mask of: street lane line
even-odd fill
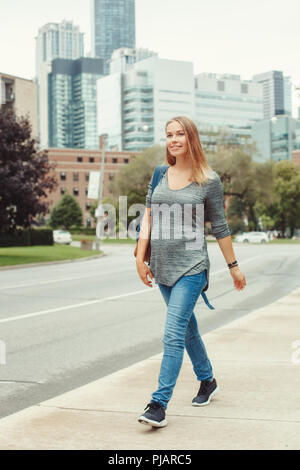
[[[41,281],[27,283],[21,284],[20,283],[13,285],[6,286],[2,286],[1,285],[0,290],[13,289],[28,287],[46,284],[61,282],[78,280],[91,278],[96,277],[102,277],[111,274],[127,272],[132,270],[136,270],[135,265],[134,268],[130,269],[127,268],[122,270],[118,269],[117,270],[113,272],[109,272],[95,273],[84,276],[78,277],[72,277],[56,279]]]
[[[91,278],[95,277],[99,277],[106,276],[110,274],[121,273],[131,271],[135,271],[137,267],[133,266],[132,269],[127,268],[122,270],[118,269],[115,271],[102,273],[90,274],[85,276],[77,277],[70,277],[40,281],[36,281],[28,283],[10,285],[6,286],[0,286],[0,290],[15,289],[35,286],[49,284],[53,283],[78,280]],[[261,258],[261,256],[256,256],[246,260],[241,263],[239,263],[240,265],[258,258]],[[226,271],[228,268],[222,268],[222,269],[214,273],[215,274]]]
[[[73,308],[78,308],[87,306],[112,300],[116,300],[121,298],[139,294],[147,292],[150,292],[149,289],[145,289],[115,296],[103,298],[77,304],[73,304],[68,306],[36,312],[28,314],[11,317],[10,318],[0,319],[0,324],[7,323],[14,321],[40,316],[61,311],[69,310]],[[209,275],[212,276],[223,272],[228,271],[228,268],[222,268],[221,270],[215,271]],[[245,264],[258,258],[261,256],[257,256],[247,259],[239,264]],[[152,291],[157,289],[160,287],[156,286],[151,288]]]
[[[25,319],[33,317],[45,315],[50,313],[54,313],[60,311],[68,310],[73,308],[86,307],[86,306],[113,300],[116,300],[128,296],[140,294],[145,292],[149,292],[149,288],[138,291],[128,293],[110,297],[108,297],[91,301],[81,303],[77,304],[73,304],[68,306],[55,308],[56,309],[51,309],[47,310],[13,317],[4,319],[0,319],[0,323],[6,323],[14,321],[19,320]],[[152,290],[157,290],[159,287],[152,287]]]

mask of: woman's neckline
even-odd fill
[[[192,182],[182,188],[176,189],[174,189],[170,188],[169,184],[168,173],[169,170],[171,168],[169,167],[166,172],[166,177],[168,189],[171,191],[180,191],[187,188],[193,184],[195,183],[193,182]]]

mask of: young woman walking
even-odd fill
[[[231,237],[224,212],[223,188],[219,175],[211,169],[202,150],[196,125],[188,117],[175,117],[166,124],[166,150],[168,167],[152,193],[153,176],[148,186],[148,193],[146,199],[146,209],[141,228],[136,254],[136,267],[141,280],[150,288],[154,277],[167,306],[167,313],[164,336],[164,351],[158,383],[158,388],[152,395],[152,399],[138,420],[141,423],[156,427],[163,427],[167,425],[165,414],[168,403],[171,398],[181,368],[185,347],[192,362],[197,379],[201,384],[199,391],[192,401],[192,405],[201,406],[209,404],[211,398],[218,388],[204,344],[200,336],[195,315],[193,311],[200,294],[209,308],[213,309],[204,292],[208,289],[210,264],[205,237],[203,233],[200,242],[191,236],[191,229],[199,227],[199,219],[197,209],[204,207],[211,225],[213,234],[216,238],[226,261],[236,289],[241,290],[246,286],[246,280],[237,263],[233,249]],[[181,219],[168,212],[169,223],[163,222],[158,212],[172,207],[182,209]],[[187,225],[184,217],[182,237],[178,237],[178,224],[189,208],[190,232],[186,231]],[[145,258],[149,242],[151,245],[150,266],[145,264]]]

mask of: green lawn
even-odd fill
[[[107,239],[100,240],[100,244],[103,243],[124,243],[134,244],[137,242],[136,241],[131,239],[131,238],[124,239],[120,239],[116,238],[116,239],[109,238]],[[95,241],[96,241],[96,236],[92,235],[74,234],[72,234],[72,241],[90,240]]]
[[[105,243],[128,244],[136,244],[136,241],[131,239],[132,238],[122,239],[113,239],[107,238],[109,239],[100,240],[100,246],[101,244],[102,243],[107,244]],[[73,234],[72,235],[72,240],[75,241],[79,241],[84,239],[87,240],[91,240],[95,241],[96,239],[97,238],[93,235]],[[287,239],[276,239],[269,242],[269,243],[278,244],[300,244],[300,240],[294,240],[286,238]],[[215,239],[207,239],[207,242],[210,243],[217,242],[217,240]],[[232,238],[234,242],[235,241],[234,239],[234,235]]]
[[[45,262],[64,260],[71,260],[85,257],[94,256],[97,254],[101,254],[101,252],[89,251],[81,250],[80,248],[63,245],[56,245],[52,246],[44,246],[22,247],[18,247],[0,248],[0,266],[8,266],[22,264]]]

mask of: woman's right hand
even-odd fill
[[[154,287],[152,285],[152,279],[154,279],[154,276],[150,269],[145,263],[145,262],[140,260],[136,260],[136,264],[138,273],[141,279],[144,284],[150,287]],[[149,275],[150,279],[149,281],[148,277]]]

